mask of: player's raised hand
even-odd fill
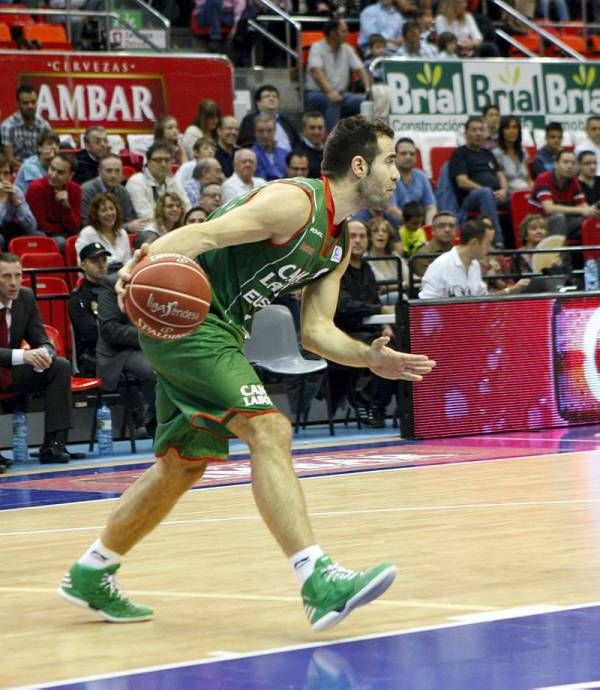
[[[139,248],[135,250],[132,257],[118,272],[119,277],[115,286],[119,307],[123,313],[125,310],[123,299],[127,288],[128,283],[131,279],[132,273],[139,262],[149,253],[150,243],[145,243]]]
[[[428,374],[437,363],[424,355],[411,354],[399,352],[387,347],[390,338],[386,335],[373,340],[367,355],[367,367],[374,373],[382,378],[395,380],[400,379],[408,381],[421,381],[424,375]]]

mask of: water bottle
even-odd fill
[[[12,426],[13,438],[12,442],[13,458],[15,462],[24,463],[29,460],[28,445],[28,435],[27,416],[22,410],[16,409],[12,418]]]
[[[104,401],[96,411],[97,431],[97,439],[99,455],[105,456],[113,453],[112,417],[110,409]]]
[[[585,262],[584,269],[584,285],[586,291],[597,291],[600,287],[599,274],[597,261],[594,259],[589,259]]]

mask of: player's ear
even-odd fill
[[[359,179],[363,179],[368,174],[369,170],[369,166],[365,158],[360,155],[357,155],[352,158],[350,166],[353,174]]]

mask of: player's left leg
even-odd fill
[[[343,620],[354,608],[365,604],[381,595],[392,583],[397,570],[392,564],[384,563],[363,572],[355,572],[342,567],[332,561],[315,542],[302,489],[293,469],[291,459],[291,424],[279,411],[252,416],[238,414],[226,426],[248,444],[251,453],[253,493],[259,510],[266,524],[288,558],[301,586],[301,593],[306,613],[312,628],[318,631],[329,628]]]

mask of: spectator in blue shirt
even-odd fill
[[[0,247],[3,251],[12,237],[22,235],[42,235],[45,234],[37,230],[37,222],[20,189],[13,184],[9,160],[4,156],[0,154]]]
[[[274,117],[271,114],[263,113],[256,116],[254,127],[255,143],[251,149],[256,154],[257,164],[255,175],[268,181],[281,178],[286,177],[287,173],[287,168],[286,161],[287,151],[276,145],[275,139],[276,125]]]
[[[388,44],[387,49],[388,54],[394,54],[399,46],[402,44],[402,28],[404,21],[402,14],[395,8],[393,0],[378,0],[380,1],[368,6],[360,13],[360,32],[358,42],[359,47],[365,52],[369,46],[369,39],[370,35],[376,33],[384,36]]]
[[[386,210],[386,214],[394,216],[396,226],[400,225],[404,220],[401,209],[406,204],[410,202],[419,202],[425,209],[425,224],[431,224],[434,216],[437,212],[436,200],[429,180],[425,172],[416,168],[417,152],[416,147],[412,139],[405,137],[399,139],[396,143],[396,165],[400,173],[400,177],[397,183],[395,191]]]
[[[20,167],[15,180],[16,186],[25,194],[29,185],[33,180],[45,177],[52,159],[58,152],[60,145],[60,141],[58,135],[49,130],[44,130],[39,136],[37,142],[37,154],[29,157],[25,159]]]
[[[534,159],[532,170],[532,176],[534,179],[543,172],[553,171],[555,164],[557,154],[562,150],[563,128],[561,124],[557,122],[550,122],[546,127],[545,139],[546,143],[543,147],[539,149]]]

